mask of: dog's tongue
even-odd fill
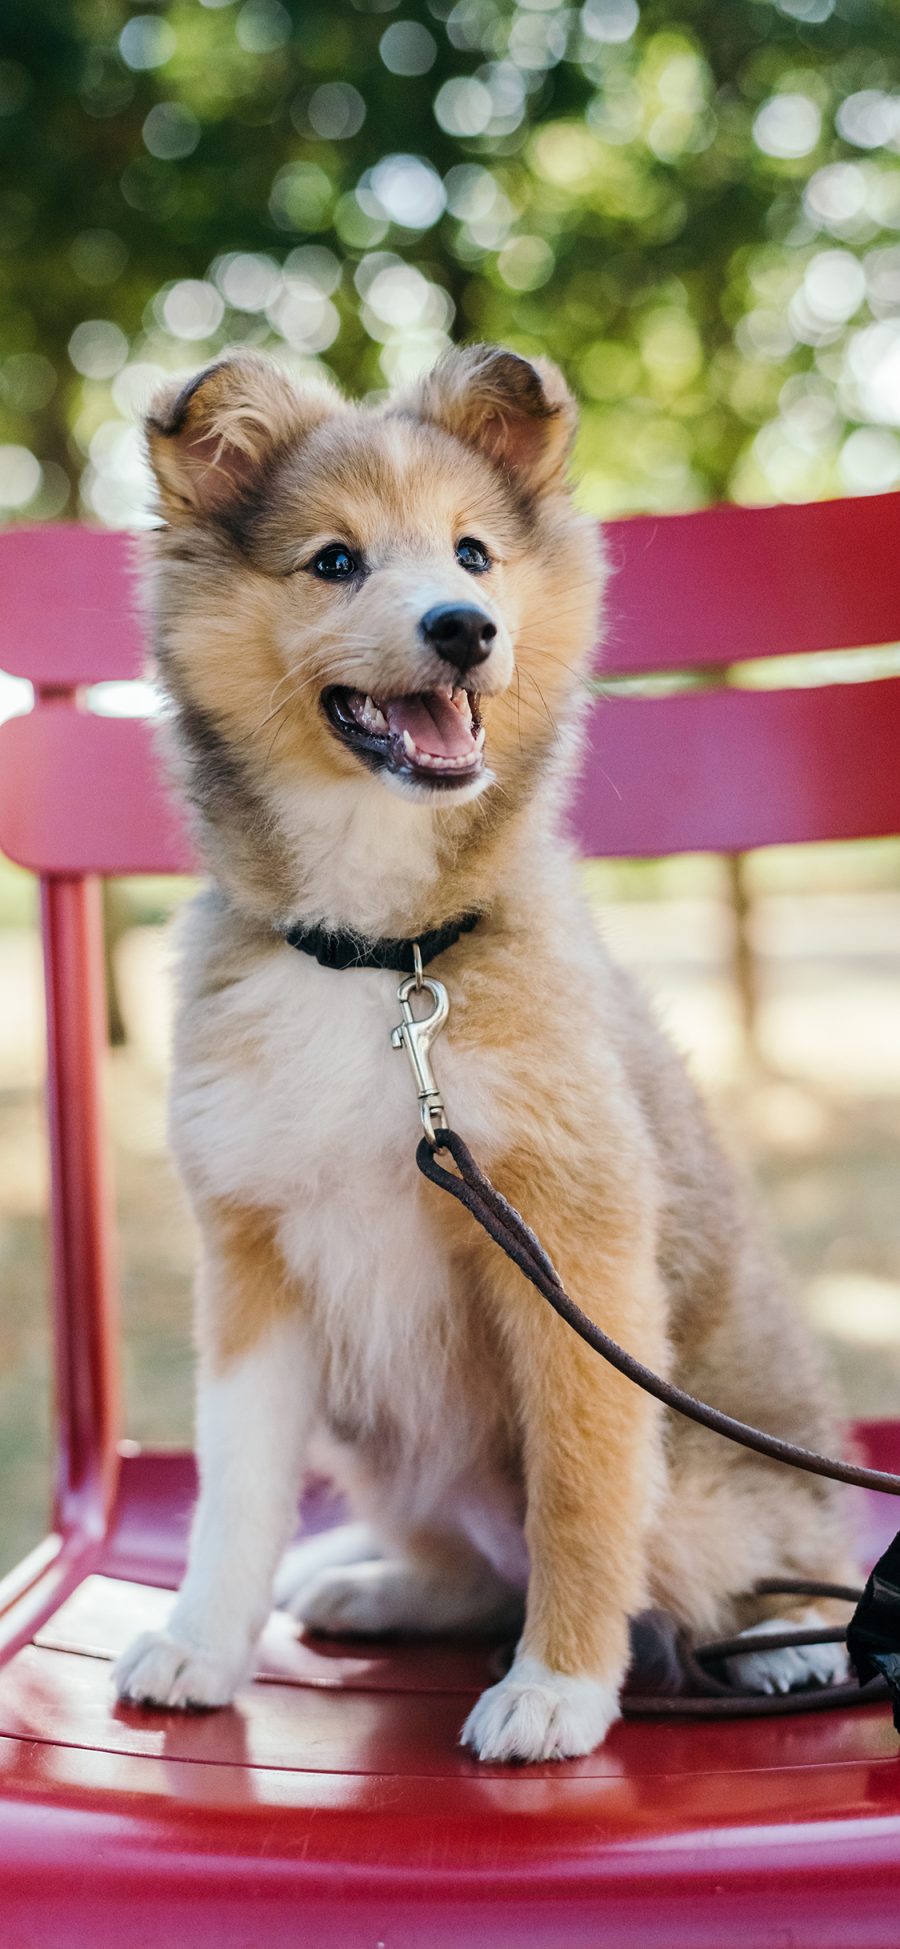
[[[470,712],[458,709],[444,693],[436,691],[386,700],[382,705],[391,733],[402,739],[405,730],[419,750],[448,759],[465,759],[471,754],[474,744],[474,734]]]

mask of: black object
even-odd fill
[[[282,936],[287,944],[314,957],[321,966],[337,970],[364,969],[380,969],[411,976],[415,971],[414,947],[418,945],[423,968],[453,945],[464,934],[473,930],[482,916],[479,912],[471,912],[418,936],[416,940],[383,938],[373,940],[350,932],[297,925]]]
[[[886,1681],[892,1699],[895,1728],[900,1732],[900,1532],[875,1565],[847,1631],[847,1646],[852,1663],[861,1685],[878,1676]]]

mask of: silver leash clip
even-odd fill
[[[404,1020],[391,1031],[391,1044],[396,1049],[406,1049],[415,1080],[422,1123],[428,1143],[434,1148],[438,1142],[437,1131],[448,1127],[443,1102],[435,1081],[429,1059],[431,1044],[444,1026],[449,1016],[449,997],[447,989],[440,981],[422,974],[421,959],[417,957],[415,973],[404,979],[397,992]],[[428,991],[434,1004],[431,1014],[418,1018],[414,1015],[410,998],[412,994]]]

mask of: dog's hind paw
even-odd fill
[[[329,1635],[376,1636],[387,1633],[421,1634],[492,1629],[517,1629],[521,1616],[521,1598],[492,1575],[486,1566],[469,1579],[440,1577],[411,1562],[399,1559],[392,1561],[363,1562],[321,1570],[291,1602],[290,1609],[313,1632]]]
[[[326,1635],[374,1635],[424,1627],[418,1611],[416,1582],[404,1565],[378,1561],[323,1568],[290,1605],[291,1612],[300,1617],[309,1630]]]
[[[586,1755],[598,1747],[619,1715],[618,1689],[592,1678],[556,1673],[533,1656],[518,1657],[504,1679],[482,1694],[463,1726],[459,1741],[484,1762],[534,1762],[560,1760]]]
[[[380,1544],[368,1526],[362,1523],[348,1523],[303,1537],[289,1548],[282,1560],[275,1579],[274,1603],[300,1620],[305,1620],[307,1603],[324,1573],[356,1564],[378,1561],[382,1555]]]
[[[739,1689],[771,1695],[783,1694],[813,1686],[823,1687],[844,1682],[850,1673],[845,1644],[832,1644],[786,1647],[769,1651],[759,1650],[731,1656],[727,1661],[730,1679]],[[800,1617],[770,1618],[749,1627],[740,1635],[755,1636],[773,1634],[805,1627],[814,1628],[825,1626],[826,1620],[814,1611]]]

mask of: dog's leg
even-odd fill
[[[187,1574],[166,1630],[144,1634],[118,1659],[114,1683],[124,1700],[179,1708],[220,1706],[228,1702],[249,1672],[256,1640],[270,1609],[274,1570],[294,1521],[301,1463],[310,1420],[304,1377],[303,1324],[299,1311],[285,1304],[285,1271],[258,1233],[255,1241],[245,1235],[240,1253],[218,1237],[201,1274],[201,1337],[207,1338],[198,1387],[197,1444],[201,1488],[191,1539]],[[240,1282],[249,1282],[256,1307],[253,1344],[234,1346]],[[279,1306],[262,1320],[257,1280],[278,1280]],[[213,1294],[210,1281],[225,1279],[228,1288]],[[216,1326],[210,1327],[208,1315],[214,1305]]]
[[[619,1692],[628,1660],[628,1618],[640,1608],[644,1595],[646,1522],[661,1468],[656,1405],[591,1352],[511,1267],[501,1268],[492,1267],[523,1432],[530,1572],[525,1626],[508,1676],[481,1696],[463,1728],[462,1741],[486,1761],[560,1759],[586,1753],[598,1745],[619,1713]],[[621,1343],[634,1348],[658,1371],[665,1362],[662,1301],[649,1241],[632,1235],[631,1249],[605,1239],[605,1251],[559,1251],[557,1261],[567,1289]],[[532,1185],[529,1214],[546,1240],[553,1240],[552,1211],[536,1209]],[[652,1232],[652,1208],[643,1227]]]

